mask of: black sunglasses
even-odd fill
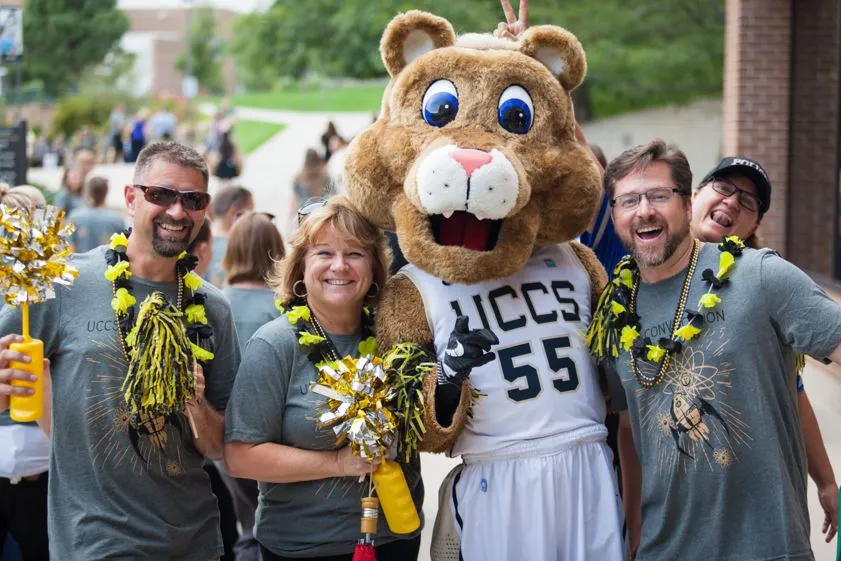
[[[182,205],[186,210],[195,211],[206,209],[210,202],[211,198],[209,193],[198,191],[179,191],[165,187],[134,184],[133,187],[141,189],[144,195],[145,200],[158,206],[168,207],[175,203],[176,200],[180,200]]]

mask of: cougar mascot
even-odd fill
[[[581,340],[606,277],[594,254],[573,240],[587,227],[602,194],[600,171],[585,145],[578,141],[570,93],[584,78],[586,63],[581,43],[569,32],[556,26],[535,26],[513,39],[473,34],[457,38],[449,21],[424,12],[411,11],[394,18],[381,37],[381,56],[391,77],[377,121],[355,139],[348,151],[345,169],[349,196],[371,221],[395,233],[408,264],[386,284],[378,316],[377,334],[383,347],[405,340],[433,348],[440,365],[424,384],[427,398],[424,449],[463,458],[443,483],[432,548],[432,560],[498,561],[610,561],[624,559],[621,516],[604,424],[605,406],[594,363]]]

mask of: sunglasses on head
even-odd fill
[[[158,206],[168,207],[174,204],[179,199],[185,210],[196,211],[206,209],[210,202],[211,198],[210,194],[202,191],[181,191],[159,186],[151,186],[136,184],[132,186],[141,189],[144,195],[145,200]]]
[[[306,216],[307,216],[316,210],[326,205],[328,201],[321,197],[311,197],[302,204],[297,212],[299,226]]]

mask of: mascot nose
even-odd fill
[[[469,178],[475,170],[491,162],[492,160],[492,155],[485,151],[474,149],[457,149],[449,155],[460,164],[464,169]]]

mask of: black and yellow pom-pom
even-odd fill
[[[126,404],[134,420],[139,420],[145,415],[150,417],[165,416],[184,409],[186,401],[194,397],[196,391],[191,350],[182,321],[182,313],[170,304],[161,292],[154,292],[145,299],[140,307],[136,324],[125,340],[130,345],[129,366],[122,388]]]
[[[615,358],[619,355],[623,328],[629,321],[627,306],[622,302],[628,299],[619,297],[621,293],[628,295],[633,284],[633,264],[629,257],[624,257],[614,269],[613,279],[606,286],[599,299],[586,334],[585,343],[593,354],[600,359],[610,359]]]

